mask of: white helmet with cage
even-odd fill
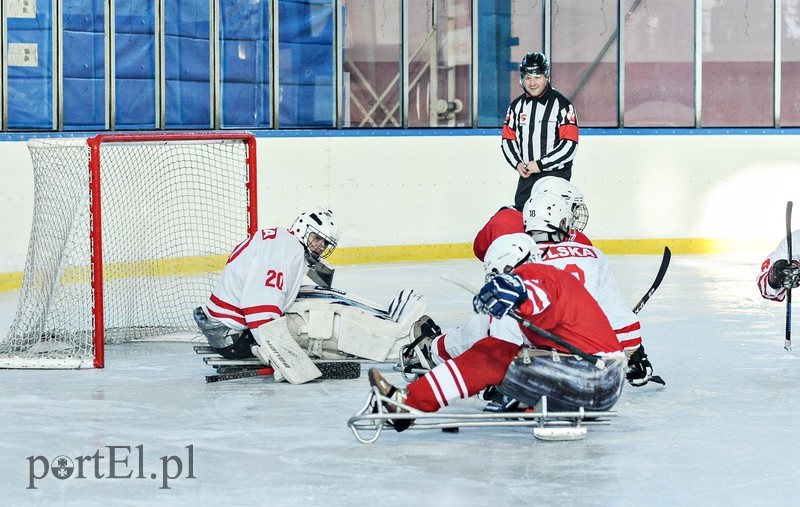
[[[523,209],[523,216],[525,232],[538,242],[553,242],[557,243],[565,240],[573,227],[574,217],[569,203],[559,195],[552,193],[531,194]]]
[[[588,223],[588,209],[584,201],[584,195],[576,185],[565,179],[557,176],[545,176],[536,181],[531,190],[531,195],[539,193],[555,193],[565,199],[571,206],[574,217],[574,221],[573,228],[579,231],[583,231]]]
[[[318,207],[302,213],[296,218],[291,226],[290,230],[304,246],[309,254],[315,259],[328,257],[336,248],[340,235],[338,224],[331,210],[322,207]]]
[[[522,233],[514,233],[500,236],[494,240],[487,250],[484,259],[484,268],[487,281],[498,274],[508,273],[521,264],[528,262],[541,262],[541,253],[535,241],[529,235]]]

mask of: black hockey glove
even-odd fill
[[[797,288],[800,284],[800,263],[793,261],[791,265],[786,259],[779,259],[774,263],[770,269],[768,277],[768,282],[771,287],[775,289],[786,288]]]
[[[643,345],[640,345],[630,358],[628,362],[628,367],[626,375],[627,380],[632,386],[639,387],[643,386],[651,381],[660,384],[665,385],[664,380],[659,376],[652,375],[653,372],[652,365],[646,355]]]

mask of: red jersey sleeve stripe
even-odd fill
[[[215,305],[222,309],[223,309],[239,314],[243,314],[242,310],[238,307],[222,300],[218,297],[216,295],[212,294],[209,300]]]
[[[503,128],[502,135],[502,139],[509,140],[515,140],[517,139],[516,132],[507,125],[504,125]]]
[[[244,317],[241,316],[241,314],[235,315],[225,313],[221,313],[217,312],[210,308],[207,308],[207,312],[210,316],[215,318],[221,321],[225,320],[229,320],[237,323],[243,326],[247,326],[247,324]]]
[[[573,124],[566,124],[559,127],[558,131],[560,139],[565,139],[570,140],[576,143],[578,142],[579,132],[577,125]]]
[[[282,310],[278,306],[272,305],[258,305],[256,306],[252,306],[244,309],[244,315],[252,315],[258,313],[273,313],[278,315],[279,317],[283,315]]]
[[[241,252],[245,250],[252,240],[254,236],[250,235],[246,240],[236,247],[230,256],[226,263],[227,264],[231,263],[235,259],[236,259]]]

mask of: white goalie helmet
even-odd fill
[[[535,241],[529,235],[522,233],[516,233],[503,235],[494,240],[487,250],[484,259],[484,263],[485,277],[487,281],[498,274],[508,273],[521,264],[528,262],[541,262],[541,253]]]
[[[536,241],[545,242],[562,242],[569,236],[569,231],[573,229],[574,217],[569,203],[560,196],[553,193],[532,194],[523,209],[523,217],[525,232]]]
[[[306,248],[313,258],[325,258],[331,255],[336,248],[340,235],[338,223],[329,209],[321,207],[317,207],[300,214],[291,225],[290,230]]]
[[[563,178],[555,176],[545,176],[534,183],[531,191],[531,195],[542,193],[553,193],[559,195],[567,201],[571,206],[574,217],[574,221],[573,228],[579,231],[583,231],[588,223],[588,209],[584,201],[584,195],[576,185]]]

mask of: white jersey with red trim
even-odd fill
[[[605,313],[616,334],[622,348],[629,352],[637,348],[642,341],[640,320],[625,303],[616,283],[607,258],[603,252],[593,246],[570,241],[555,244],[539,243],[543,253],[543,263],[555,266],[570,273],[583,283],[588,292],[594,297]]]
[[[256,232],[234,248],[206,306],[206,314],[233,329],[255,329],[264,324],[281,317],[289,306],[295,301],[306,271],[305,249],[299,240],[286,228],[279,227]]]
[[[777,289],[770,286],[768,282],[768,276],[772,266],[777,260],[788,258],[788,246],[787,239],[783,238],[776,249],[768,255],[761,265],[761,270],[757,278],[757,283],[761,296],[766,299],[777,301],[783,301],[786,296],[786,288],[781,287]],[[792,232],[792,261],[795,263],[800,263],[800,230],[796,230]]]

